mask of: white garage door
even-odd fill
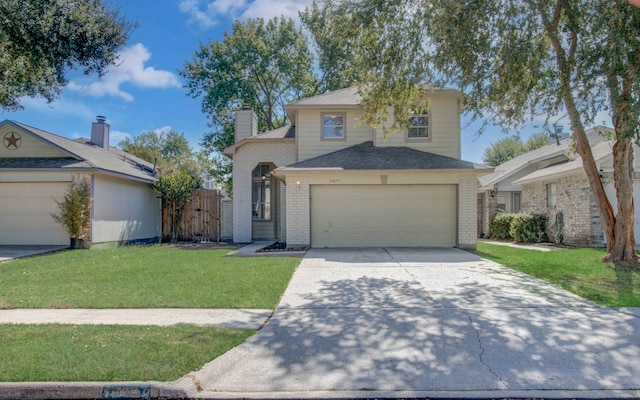
[[[457,198],[455,185],[337,185],[327,186],[311,186],[311,247],[376,247],[383,246],[392,247],[415,246],[438,247],[456,247]]]
[[[69,245],[68,234],[52,218],[49,214],[58,211],[53,197],[61,201],[67,187],[67,183],[54,182],[4,183],[0,184],[0,245]]]

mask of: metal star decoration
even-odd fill
[[[22,139],[21,139],[20,135],[15,132],[9,132],[11,133],[7,133],[4,137],[4,145],[6,149],[13,150],[17,149],[20,147]]]

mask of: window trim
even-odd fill
[[[347,135],[347,126],[346,122],[347,120],[347,112],[322,112],[320,118],[320,136],[322,141],[346,141]],[[324,119],[325,116],[342,116],[343,124],[342,122],[343,137],[325,137],[324,132],[325,128]]]
[[[546,184],[547,194],[547,207],[550,208],[556,208],[557,206],[557,186],[556,182],[551,182]]]
[[[430,109],[425,113],[414,113],[409,117],[420,116],[427,116],[427,137],[409,137],[409,133],[412,128],[407,128],[405,136],[405,142],[428,142],[432,140],[432,114]]]

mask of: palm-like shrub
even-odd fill
[[[72,239],[83,238],[88,237],[91,220],[91,193],[89,184],[84,181],[70,183],[62,201],[54,200],[57,205],[59,212],[50,214],[57,223],[63,225]]]

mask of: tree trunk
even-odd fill
[[[629,138],[619,138],[615,143],[613,149],[614,161],[614,183],[616,191],[616,197],[618,201],[617,210],[614,226],[614,237],[612,242],[607,242],[607,253],[602,261],[617,263],[636,263],[638,260],[635,250],[634,222],[635,218],[634,213],[633,188],[633,141]]]

